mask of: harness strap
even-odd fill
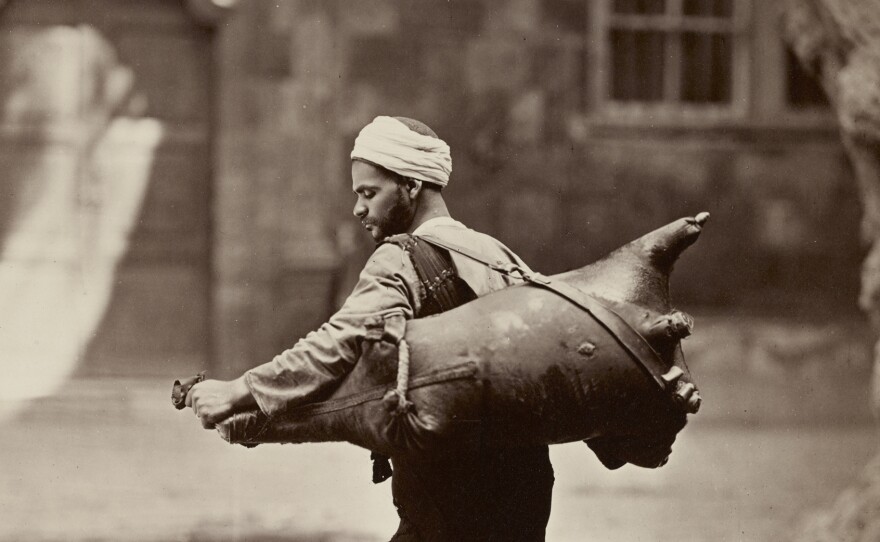
[[[419,236],[424,240],[439,247],[460,254],[502,274],[523,280],[529,284],[546,289],[566,299],[586,312],[605,328],[642,368],[661,390],[668,391],[669,386],[663,376],[668,369],[655,351],[641,334],[633,328],[616,312],[602,304],[599,300],[568,284],[553,281],[544,275],[526,270],[516,264],[499,262],[489,262],[473,251],[468,249],[431,236]]]
[[[395,244],[402,248],[409,258],[416,272],[419,282],[419,298],[421,303],[414,317],[419,318],[441,313],[477,298],[476,294],[466,282],[460,278],[448,252],[432,244],[422,241],[420,237],[407,234],[401,234],[387,238],[385,242]]]

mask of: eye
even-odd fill
[[[365,190],[360,194],[366,199],[370,199],[374,197],[375,193],[373,190]]]

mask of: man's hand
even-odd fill
[[[207,380],[197,383],[190,389],[185,401],[186,406],[191,406],[193,411],[200,420],[205,429],[212,429],[216,423],[222,421],[237,412],[256,406],[256,402],[242,377],[232,381]]]

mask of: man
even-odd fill
[[[207,429],[235,412],[257,407],[270,416],[319,399],[337,384],[358,362],[366,319],[401,311],[407,319],[427,316],[513,284],[514,280],[462,255],[439,248],[430,241],[445,242],[479,253],[488,261],[509,262],[528,269],[517,256],[494,238],[470,229],[452,219],[441,194],[451,174],[450,148],[429,128],[420,122],[401,117],[378,117],[360,132],[352,152],[352,187],[357,199],[353,212],[379,245],[361,273],[358,283],[340,310],[325,324],[267,364],[256,367],[232,382],[206,381],[194,386],[186,400]],[[392,494],[402,521],[393,541],[544,540],[554,477],[546,446],[503,450],[487,444],[472,452],[423,462],[393,458]]]

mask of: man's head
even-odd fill
[[[440,191],[448,181],[451,165],[448,146],[427,126],[417,121],[403,117],[377,117],[373,122],[362,130],[357,139],[352,154],[352,189],[358,198],[353,211],[377,242],[389,236],[410,231],[419,211],[440,195]]]

